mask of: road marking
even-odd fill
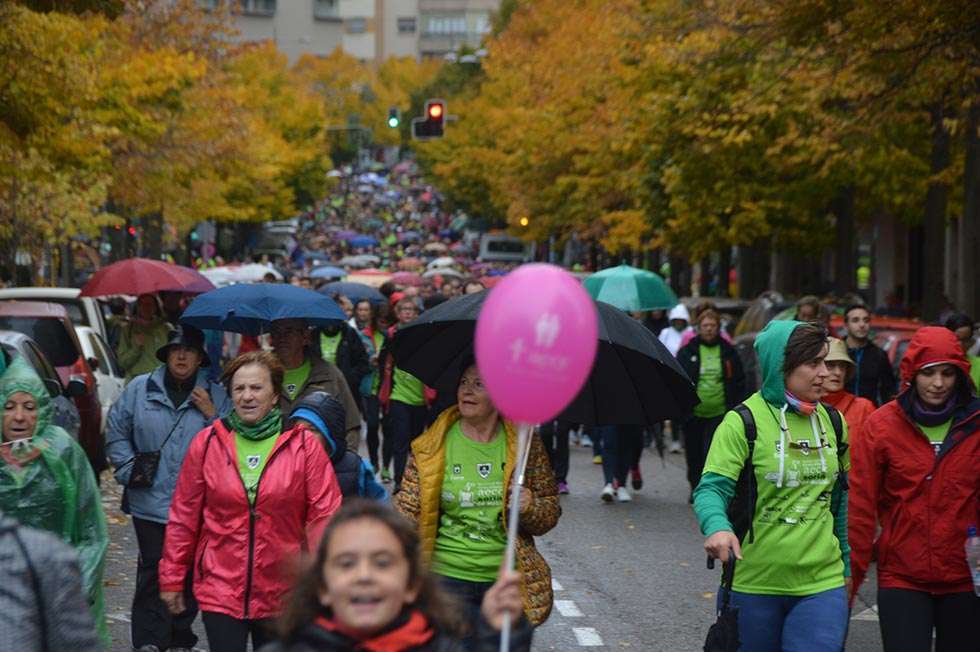
[[[581,617],[584,615],[573,600],[554,600],[554,606],[564,618],[576,618]]]
[[[877,605],[871,607],[852,617],[851,620],[870,621],[877,622],[879,619]]]
[[[573,628],[573,632],[579,645],[585,647],[597,647],[605,645],[598,633],[594,628],[588,627],[583,627],[581,628]]]
[[[551,581],[553,591],[562,591],[563,589],[562,585],[555,579],[553,577]]]

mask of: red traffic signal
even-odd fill
[[[440,99],[430,99],[426,101],[424,115],[413,119],[412,124],[412,132],[413,138],[420,140],[424,140],[436,138],[441,138],[444,134],[444,123],[446,115],[445,101]]]

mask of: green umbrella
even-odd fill
[[[668,310],[678,304],[677,296],[660,276],[652,272],[621,264],[623,265],[602,270],[585,279],[583,285],[594,299],[610,304],[624,311]]]

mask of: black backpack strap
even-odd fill
[[[754,530],[753,523],[758,492],[757,481],[754,471],[754,449],[757,437],[757,427],[753,413],[743,402],[733,408],[743,422],[743,427],[748,449],[748,454],[736,484],[735,493],[728,509],[728,516],[734,532],[741,542],[748,533],[750,543],[754,541]]]
[[[827,412],[835,434],[835,444],[838,460],[839,479],[844,489],[848,488],[847,476],[846,472],[842,470],[843,464],[843,458],[849,448],[849,444],[843,441],[843,417],[840,411],[833,406],[825,403],[823,405]]]

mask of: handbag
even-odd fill
[[[162,450],[179,425],[185,413],[182,413],[176,420],[170,431],[157,450],[144,452],[136,451],[131,461],[133,466],[127,488],[148,488],[152,486],[158,469]]]

